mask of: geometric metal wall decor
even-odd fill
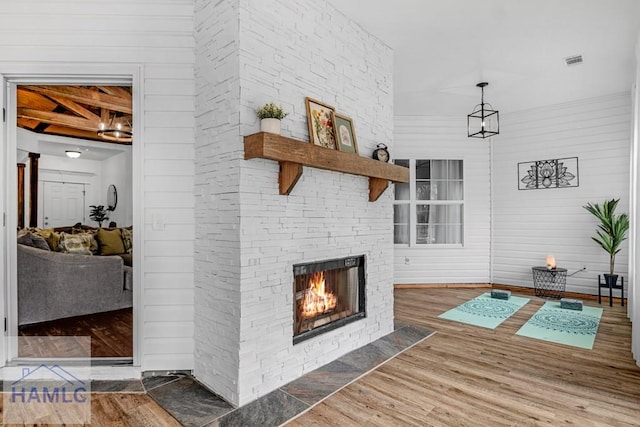
[[[556,188],[578,187],[579,182],[578,175],[578,157],[572,157],[570,158],[565,158],[526,162],[518,163],[518,190],[524,190]]]

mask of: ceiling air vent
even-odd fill
[[[573,56],[565,57],[564,59],[567,66],[571,66],[576,65],[583,63],[583,59],[582,55],[575,55]]]

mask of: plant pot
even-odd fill
[[[618,277],[618,275],[616,274],[610,275],[612,274],[604,274],[605,284],[606,282],[607,286],[612,287],[616,286]]]
[[[277,119],[273,118],[266,118],[261,120],[261,131],[276,134],[280,134],[281,130],[281,121]]]

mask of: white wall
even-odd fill
[[[327,103],[353,118],[361,155],[368,156],[379,141],[391,145],[393,124],[392,97],[392,50],[335,11],[327,2],[244,0],[212,4],[203,0],[196,2],[198,63],[197,68],[197,208],[198,228],[196,264],[196,377],[235,404],[244,404],[393,330],[392,195],[388,190],[376,203],[369,203],[367,178],[307,168],[289,197],[278,195],[278,163],[259,159],[243,161],[242,136],[259,131],[254,109],[272,100],[283,105],[290,114],[284,121],[283,134],[308,141],[305,95]],[[293,346],[293,264],[359,254],[367,255],[367,318]]]
[[[133,64],[142,66],[142,88],[144,97],[141,106],[144,126],[134,144],[142,144],[144,171],[142,187],[136,189],[136,196],[144,200],[144,212],[139,212],[144,226],[144,274],[142,286],[142,308],[135,313],[142,325],[141,350],[141,365],[143,370],[191,369],[193,365],[193,310],[194,298],[193,279],[194,203],[193,199],[194,117],[194,19],[193,0],[138,0],[109,2],[91,0],[72,2],[61,0],[36,0],[27,2],[3,1],[0,10],[0,73],[50,70],[58,66],[72,65],[76,73],[91,69],[101,73],[113,66],[129,67]],[[156,219],[156,228],[152,228],[152,219]]]
[[[559,267],[567,268],[571,274],[586,264],[587,270],[567,278],[567,291],[597,295],[597,275],[608,271],[608,255],[589,238],[596,233],[597,220],[581,207],[590,202],[602,202],[607,199],[620,198],[617,212],[629,212],[630,93],[620,94],[503,115],[501,117],[501,134],[493,139],[493,248],[492,279],[493,283],[532,287],[531,266],[544,265],[546,255],[554,254]],[[518,190],[517,163],[523,162],[570,157],[579,157],[579,187],[535,190]],[[627,241],[616,259],[616,272],[627,278]]]
[[[39,227],[46,228],[44,221],[44,196],[43,185],[44,181],[55,182],[80,183],[85,185],[85,210],[84,215],[86,224],[91,225],[89,218],[90,205],[102,204],[100,190],[102,185],[101,162],[84,158],[73,159],[53,155],[41,154],[38,163],[38,215],[36,222]],[[70,138],[55,136],[47,136],[19,128],[17,132],[17,161],[25,164],[24,188],[25,192],[25,225],[29,226],[30,200],[30,160],[28,156],[30,152],[41,153],[41,145],[43,138],[61,143],[67,143],[76,141]]]
[[[101,162],[101,178],[102,183],[99,190],[101,200],[98,204],[108,206],[107,200],[108,188],[112,183],[116,187],[117,195],[117,200],[116,209],[110,213],[109,222],[115,222],[119,226],[129,226],[133,224],[132,209],[132,161],[131,150],[129,148],[124,152],[111,157]]]
[[[118,202],[116,211],[112,212],[108,221],[114,221],[121,226],[132,225],[132,151],[130,146],[118,145],[113,149],[116,154],[103,160],[90,160],[85,156],[75,159],[57,155],[41,154],[39,161],[39,205],[37,222],[40,227],[44,227],[43,214],[43,181],[78,183],[85,184],[85,224],[93,226],[98,225],[89,219],[90,205],[107,205],[107,191],[109,184],[115,184],[118,192]],[[25,172],[25,223],[28,224],[29,200],[29,170],[30,166],[28,152],[41,153],[43,145],[60,144],[78,144],[83,148],[100,147],[106,144],[98,142],[57,136],[44,135],[18,128],[17,133],[18,162],[26,163]]]
[[[415,116],[397,116],[394,120],[394,141],[395,149],[391,152],[393,159],[462,159],[464,163],[464,247],[449,247],[422,245],[411,247],[407,245],[396,245],[394,251],[394,284],[484,283],[489,283],[490,225],[490,153],[488,140],[470,139],[466,136],[466,118],[423,117]]]
[[[239,192],[242,145],[239,127],[239,99],[240,93],[238,1],[214,2],[195,0],[195,28],[197,60],[195,69],[196,83],[196,145],[195,208],[196,226],[195,255],[195,361],[194,374],[216,392],[231,401],[238,403],[240,312],[240,212]]]

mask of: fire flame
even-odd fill
[[[317,272],[312,275],[302,303],[302,316],[305,318],[309,318],[331,311],[336,307],[337,301],[337,297],[332,293],[325,291],[325,281],[324,272]]]

